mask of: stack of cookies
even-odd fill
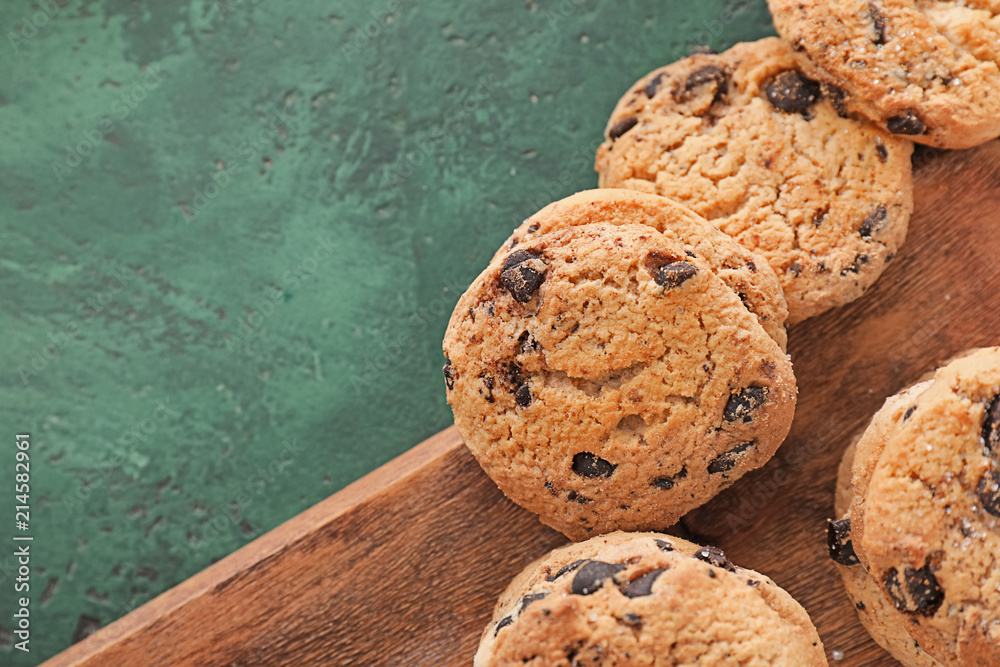
[[[516,229],[460,299],[444,339],[446,389],[459,431],[484,470],[507,496],[577,543],[526,569],[502,597],[477,654],[476,665],[827,664],[821,641],[802,608],[764,576],[737,568],[719,551],[655,533],[635,534],[614,531],[661,531],[773,456],[791,428],[797,392],[785,327],[857,299],[872,285],[903,245],[912,208],[913,141],[940,147],[968,147],[1000,134],[1000,27],[997,3],[831,2],[769,1],[780,35],[718,53],[701,52],[652,72],[632,86],[613,111],[595,162],[601,189],[582,192],[544,208]],[[983,571],[969,574],[948,557],[962,540],[976,539],[1000,514],[999,432],[1000,350],[971,355],[888,403],[848,458],[830,538],[831,555],[843,568],[848,590],[874,638],[907,665],[1000,664],[1000,610],[991,607],[1000,545],[974,541]],[[904,482],[926,476],[941,486],[926,488]],[[927,526],[912,518],[914,511],[936,513]],[[915,463],[915,447],[938,453]],[[986,448],[974,457],[980,433]]]

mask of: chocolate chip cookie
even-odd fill
[[[782,284],[789,311],[789,322],[794,323],[856,299],[873,284],[904,241],[912,208],[912,144],[865,120],[846,116],[838,97],[799,70],[790,48],[776,37],[738,45],[721,54],[697,54],[650,73],[631,88],[613,112],[595,162],[602,187],[626,188],[666,196],[690,208],[746,247],[766,257]]]
[[[446,388],[458,430],[483,468],[509,498],[540,516],[543,522],[576,540],[619,529],[663,529],[769,458],[787,435],[794,411],[796,388],[790,361],[741,300],[696,251],[646,225],[592,223],[534,236],[495,258],[457,303],[444,340]]]
[[[778,32],[794,47],[799,65],[808,76],[827,83],[844,112],[857,111],[876,121],[888,131],[920,143],[945,148],[969,148],[1000,135],[1000,6],[995,0],[950,1],[880,0],[767,0]]]
[[[694,252],[707,262],[715,273],[737,294],[765,330],[784,351],[787,340],[785,325],[788,310],[781,286],[766,259],[740,245],[686,207],[664,197],[620,189],[606,189],[581,192],[549,205],[523,222],[499,250],[497,256],[508,253],[525,240],[541,234],[597,221],[607,224],[646,224],[684,245],[685,252]]]
[[[735,566],[718,548],[698,546],[675,537],[654,533],[625,533],[617,532],[556,550],[525,569],[510,585],[498,601],[492,621],[486,627],[474,662],[475,667],[603,665],[758,665],[827,666],[823,645],[808,615],[793,598],[763,575]]]
[[[1000,658],[1000,504],[1000,348],[989,348],[958,358],[937,371],[931,378],[889,399],[854,446],[845,455],[839,474],[836,507],[838,520],[830,523],[828,540],[831,556],[839,565],[848,594],[872,637],[905,665],[1000,665]]]

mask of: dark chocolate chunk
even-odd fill
[[[756,273],[757,269],[756,265],[753,261],[748,259],[746,262],[747,266],[751,273]]]
[[[516,301],[524,303],[530,300],[544,279],[544,271],[540,272],[534,267],[528,265],[541,258],[538,253],[525,250],[518,250],[509,254],[502,265],[501,276],[502,284]]]
[[[659,549],[665,552],[670,552],[674,550],[673,545],[667,541],[656,538],[654,538],[654,542],[655,542]]]
[[[858,601],[855,605],[856,609],[862,611],[866,609],[866,605],[862,602]]]
[[[869,256],[858,254],[855,258],[852,264],[841,271],[841,276],[845,276],[849,273],[854,273],[856,274],[860,272],[860,267],[869,263]]]
[[[986,409],[982,429],[982,436],[985,446],[992,452],[996,454],[1000,454],[1000,396],[996,396]]]
[[[912,614],[919,614],[925,616],[933,616],[943,603],[944,599],[944,593],[936,579],[933,573],[931,565],[928,561],[922,568],[917,569],[906,567],[903,573],[903,581],[900,581],[898,570],[894,568],[887,571],[883,578],[884,588],[898,610]]]
[[[608,130],[608,138],[613,141],[620,137],[635,127],[638,123],[638,119],[635,117],[627,117],[618,122]]]
[[[516,389],[514,393],[516,404],[522,407],[529,407],[532,401],[532,396],[530,388],[527,382],[522,382]]]
[[[679,261],[663,265],[657,268],[653,276],[655,282],[664,288],[671,289],[678,287],[697,274],[697,269],[693,264],[683,261]]]
[[[581,452],[574,455],[572,466],[573,471],[579,475],[589,478],[610,478],[618,466],[589,452]]]
[[[876,144],[876,151],[881,162],[886,163],[888,156],[888,149],[882,144]]]
[[[686,478],[687,474],[686,465],[678,473],[671,477],[662,477],[656,478],[651,481],[651,485],[662,490],[669,490],[673,488],[678,480]]]
[[[736,568],[726,556],[722,550],[716,547],[710,546],[698,549],[693,555],[694,558],[704,561],[714,566],[719,567],[731,572],[735,572]]]
[[[797,262],[793,262],[789,267],[787,271],[796,277],[800,276],[803,269],[802,265]]]
[[[983,509],[991,515],[1000,517],[1000,473],[994,468],[990,468],[984,474],[977,487],[976,494],[981,503]]]
[[[494,636],[497,636],[500,630],[510,625],[514,622],[512,617],[508,616],[500,620],[497,625],[495,629]]]
[[[625,569],[625,565],[608,563],[594,560],[587,560],[579,570],[572,581],[570,592],[575,595],[589,595],[595,592],[603,585],[606,580],[610,579],[619,572]]]
[[[488,392],[485,396],[486,401],[490,403],[494,403],[495,401],[492,391],[494,387],[494,378],[487,376],[481,376],[482,381]],[[480,394],[483,394],[482,390],[480,390]]]
[[[683,101],[691,98],[695,90],[705,84],[714,83],[716,87],[712,102],[713,104],[723,99],[728,92],[729,83],[727,74],[723,69],[715,65],[707,65],[689,74],[682,91],[679,95],[675,92],[675,99]]]
[[[620,620],[622,624],[634,629],[641,629],[643,625],[643,619],[639,615],[632,613],[625,613]]]
[[[872,20],[875,35],[872,41],[878,45],[884,45],[886,40],[886,27],[887,21],[885,16],[877,5],[873,2],[869,2],[868,9],[869,16]]]
[[[760,585],[760,581],[749,579],[747,581],[747,585],[753,587],[759,587]]]
[[[567,495],[567,501],[571,502],[575,502],[579,504],[585,504],[591,502],[591,499],[579,494],[575,491],[571,490]]]
[[[883,205],[878,205],[872,211],[859,228],[859,233],[861,237],[867,240],[871,240],[873,232],[881,227],[882,223],[886,220],[888,213],[887,208]]]
[[[796,70],[786,70],[777,75],[764,86],[767,99],[774,108],[786,113],[797,113],[806,114],[822,95],[821,91],[818,83],[804,76]]]
[[[518,613],[522,614],[529,605],[546,597],[549,593],[542,592],[540,593],[528,594],[522,598],[520,607]]]
[[[446,388],[453,391],[454,387],[455,374],[450,359],[446,358],[446,363],[442,368],[446,384]]]
[[[588,561],[582,558],[581,560],[574,561],[560,568],[554,575],[550,575],[546,577],[546,580],[550,582],[555,580],[564,575],[577,569]]]
[[[710,462],[707,469],[710,474],[718,474],[730,471],[736,466],[743,454],[755,444],[755,441],[742,444],[735,448],[720,455]]]
[[[905,135],[919,135],[925,133],[926,129],[925,125],[916,115],[911,109],[904,114],[888,119],[887,124],[887,128],[891,133]]]
[[[734,422],[738,420],[748,423],[752,421],[752,413],[766,401],[769,391],[767,387],[755,386],[749,386],[736,393],[731,395],[724,410],[724,419],[729,422]]]
[[[645,95],[649,98],[653,98],[656,94],[664,78],[664,74],[660,73],[650,81],[644,89]]]
[[[851,536],[851,522],[849,518],[838,521],[828,520],[828,549],[830,558],[836,563],[847,566],[856,565],[860,562],[854,551]]]
[[[904,415],[903,420],[904,422],[908,420],[916,410],[917,409],[915,405],[907,409],[907,410]]]
[[[518,342],[520,345],[520,353],[527,354],[536,351],[541,348],[537,340],[525,330],[518,338]]]
[[[821,93],[830,99],[831,103],[838,115],[843,118],[849,117],[847,105],[847,93],[842,89],[835,85],[824,82],[821,86]]]
[[[533,224],[528,227],[527,232],[528,233],[530,234],[535,232],[538,231],[539,227],[537,224]]]
[[[664,568],[657,568],[629,582],[621,588],[622,593],[629,598],[633,598],[647,596],[652,594],[652,586],[655,581],[665,570]]]

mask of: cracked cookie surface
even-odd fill
[[[788,311],[781,286],[765,258],[743,247],[685,206],[663,197],[623,189],[606,189],[581,192],[549,205],[523,222],[512,234],[495,256],[505,255],[525,240],[541,234],[595,222],[614,225],[623,224],[645,224],[681,243],[686,251],[694,252],[708,263],[712,269],[741,299],[765,330],[784,350],[787,342],[786,323]]]
[[[613,112],[595,163],[602,187],[625,188],[666,196],[690,208],[744,246],[765,256],[780,280],[793,323],[854,300],[873,284],[904,241],[912,208],[912,144],[864,120],[843,116],[838,100],[825,87],[799,73],[790,48],[775,37],[737,45],[722,54],[697,54],[652,72],[630,88]]]
[[[740,299],[697,253],[649,226],[591,223],[536,236],[497,256],[457,303],[444,340],[447,395],[464,441],[487,473],[508,497],[537,515],[546,524],[577,540],[618,529],[662,529],[771,457],[789,431],[797,393],[790,361]]]
[[[794,47],[799,64],[808,75],[843,89],[844,108],[855,110],[879,122],[887,130],[917,142],[944,148],[969,148],[1000,135],[1000,4],[995,0],[946,1],[912,0],[767,0],[778,32]]]
[[[987,348],[955,359],[937,371],[932,378],[888,399],[854,447],[846,452],[839,473],[836,506],[838,521],[831,525],[831,538],[838,528],[845,548],[830,549],[862,621],[875,640],[905,665],[1000,665],[1000,570],[996,559],[1000,556],[1000,457],[1000,348]],[[846,550],[855,556],[853,562],[843,557]]]
[[[503,593],[484,632],[474,667],[604,665],[758,665],[819,666],[827,664],[823,646],[814,626],[800,605],[765,575],[733,565],[720,549],[699,546],[675,537],[654,533],[625,533],[617,532],[556,550],[526,568]]]

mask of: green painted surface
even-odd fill
[[[591,160],[614,102],[637,77],[707,41],[716,48],[773,33],[763,2],[542,0],[331,2],[327,0],[119,0],[34,3],[11,0],[0,5],[0,125],[5,133],[0,158],[0,370],[0,502],[0,665],[34,665],[69,645],[82,615],[105,625],[450,424],[440,371],[440,340],[454,301],[513,227],[545,203],[596,184]],[[15,605],[12,572],[14,434],[31,433],[31,654],[12,649]]]

